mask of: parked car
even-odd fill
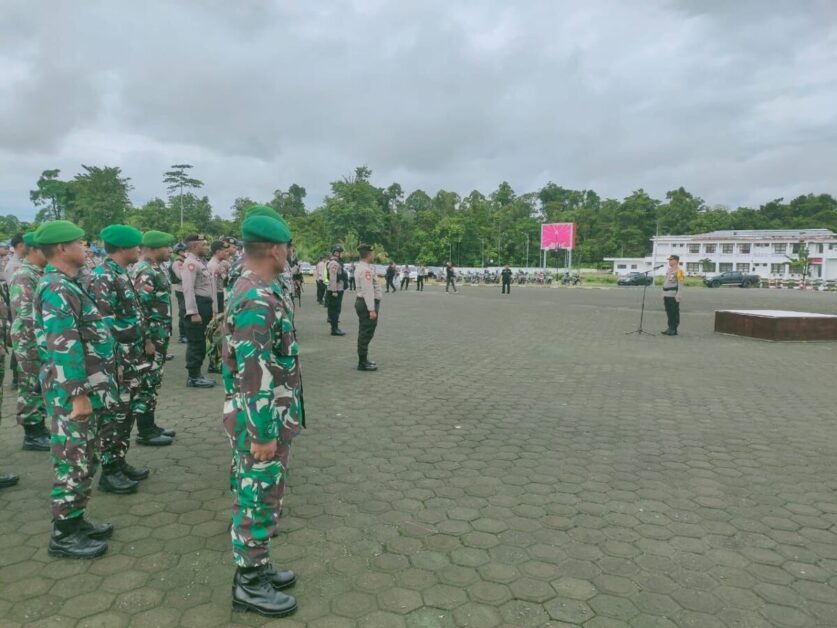
[[[760,279],[759,275],[750,274],[746,274],[742,272],[724,272],[712,277],[708,277],[704,279],[705,286],[717,288],[723,285],[738,285],[743,288],[748,288],[752,286],[759,285]]]
[[[300,272],[306,275],[312,275],[314,271],[314,267],[310,263],[306,262],[300,262]]]
[[[620,276],[617,282],[617,285],[622,286],[638,286],[651,285],[653,282],[653,278],[648,274],[640,272],[631,272],[627,274]]]

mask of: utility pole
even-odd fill
[[[526,238],[526,268],[528,268],[529,262],[529,252],[530,238],[529,233],[525,234]]]
[[[484,269],[485,265],[484,246],[484,239],[480,237],[481,247],[481,265]]]

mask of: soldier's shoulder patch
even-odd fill
[[[190,272],[194,272],[195,268],[195,266],[193,263],[189,263],[187,266],[187,267]]]

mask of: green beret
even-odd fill
[[[132,248],[140,245],[142,241],[142,233],[134,227],[127,225],[116,224],[107,226],[101,231],[100,236],[104,243],[120,248]]]
[[[34,240],[35,232],[28,232],[22,235],[23,242],[28,246],[31,247],[37,246]]]
[[[267,216],[257,215],[248,217],[242,225],[242,239],[246,242],[261,242],[286,243],[290,241],[292,237],[290,230],[286,223],[282,220],[277,220]]]
[[[168,246],[174,241],[174,236],[165,232],[154,230],[150,230],[143,235],[142,240],[142,245],[148,248],[160,248]]]
[[[34,239],[34,243],[39,246],[44,245],[67,243],[82,239],[85,235],[83,230],[71,222],[64,220],[55,220],[42,224],[35,232]]]
[[[281,216],[273,208],[263,205],[252,205],[245,212],[245,218],[248,218],[252,216],[266,216],[278,220],[283,220]]]

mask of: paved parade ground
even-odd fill
[[[497,287],[464,287],[449,296],[439,287],[384,296],[382,318],[369,356],[382,368],[377,374],[356,372],[354,296],[344,304],[345,338],[332,338],[310,287],[298,316],[308,427],[295,442],[280,537],[274,543],[274,562],[297,571],[298,613],[270,625],[331,627],[534,626],[837,626],[837,343],[778,344],[712,334],[714,309],[734,307],[837,312],[837,295],[765,290],[697,289],[686,292],[680,337],[624,335],[638,324],[640,289],[514,288],[508,298]],[[13,395],[7,386],[0,437],[0,468],[21,474],[20,485],[0,491],[0,626],[185,626],[268,625],[260,616],[229,611],[233,566],[227,529],[231,500],[227,489],[230,454],[220,422],[222,390],[186,389],[182,345],[176,345],[164,379],[158,423],[177,429],[176,445],[158,449],[132,447],[127,460],[153,468],[137,495],[106,495],[94,487],[90,516],[117,525],[107,556],[89,563],[47,557],[49,466],[47,454],[20,451],[22,429],[14,424]],[[650,291],[648,330],[665,328],[659,289]]]

